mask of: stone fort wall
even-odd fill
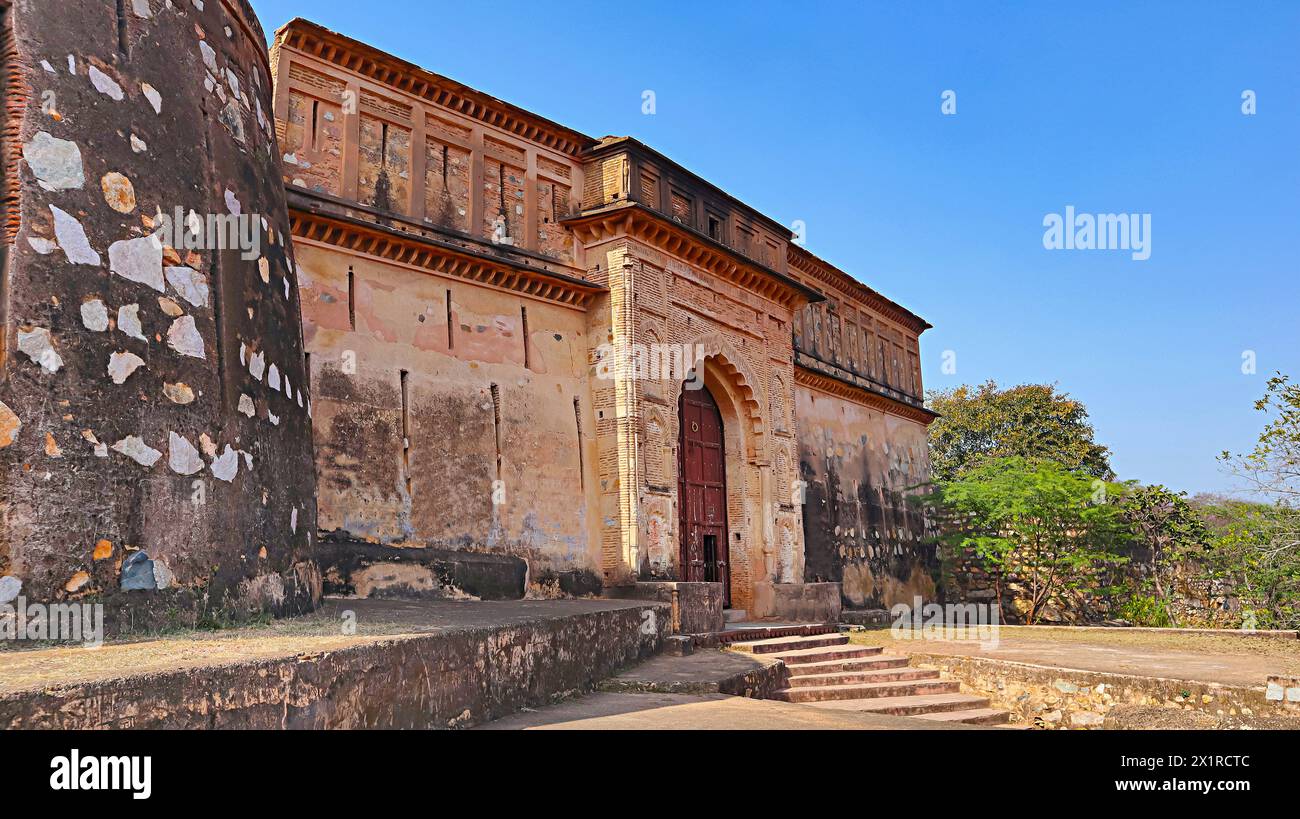
[[[0,601],[104,600],[110,628],[312,607],[321,590],[310,555],[316,530],[311,440],[297,288],[271,108],[271,77],[264,36],[246,0],[170,3],[159,0],[61,0],[56,14],[44,0],[0,2],[5,110],[3,282],[0,315]],[[192,246],[162,227],[177,211],[204,222],[210,215],[237,220],[248,243],[219,245],[209,238]]]

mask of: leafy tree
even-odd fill
[[[1141,548],[1135,551],[1143,556],[1148,579],[1154,591],[1155,600],[1168,615],[1171,624],[1177,625],[1177,619],[1170,604],[1176,595],[1172,575],[1185,561],[1205,559],[1210,535],[1201,516],[1186,499],[1186,493],[1174,492],[1161,485],[1145,486],[1131,484],[1126,487],[1121,508],[1121,517],[1132,533],[1134,546]]]
[[[1218,524],[1208,562],[1209,576],[1228,579],[1244,610],[1243,626],[1286,629],[1300,628],[1300,552],[1295,547],[1299,526],[1295,510],[1281,505],[1237,501],[1215,508]]]
[[[941,537],[946,548],[974,552],[992,579],[1000,608],[1005,584],[1014,577],[1025,584],[1029,595],[1026,622],[1033,625],[1044,604],[1058,593],[1086,586],[1094,570],[1109,562],[1122,562],[1114,547],[1125,539],[1125,530],[1116,496],[1125,488],[1080,473],[1054,461],[1009,457],[985,460],[964,470],[959,477],[940,485],[934,498],[941,517]]]
[[[1225,450],[1220,458],[1257,493],[1293,508],[1300,504],[1300,384],[1292,384],[1289,377],[1279,373],[1268,380],[1265,396],[1255,403],[1255,409],[1271,416],[1259,438],[1253,451],[1244,455],[1233,455]]]
[[[1111,480],[1113,475],[1108,462],[1109,450],[1095,442],[1087,411],[1083,404],[1060,392],[1052,385],[1024,385],[1001,389],[992,380],[977,387],[963,385],[949,391],[928,393],[927,405],[941,415],[929,427],[929,444],[933,480],[940,483],[957,479],[964,470],[994,458],[1016,457],[1052,460],[1071,470],[1077,470],[1104,480]]]
[[[1237,580],[1243,602],[1257,607],[1256,616],[1267,627],[1294,628],[1300,625],[1300,384],[1292,383],[1290,377],[1279,372],[1268,380],[1264,397],[1256,402],[1255,408],[1269,417],[1253,451],[1236,456],[1225,450],[1220,459],[1259,496],[1272,501],[1270,505],[1239,502],[1222,504],[1215,510],[1224,520],[1215,543],[1215,561],[1221,571]]]

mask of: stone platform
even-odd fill
[[[617,600],[419,601],[328,599],[317,612],[260,626],[207,632],[191,631],[95,648],[0,649],[0,728],[465,728],[589,689],[624,666],[655,654],[670,630],[670,606],[661,603]]]

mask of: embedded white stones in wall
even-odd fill
[[[256,411],[254,402],[252,398],[246,394],[241,393],[238,404],[238,411],[244,414],[248,417],[253,417]]]
[[[164,395],[170,400],[175,403],[183,405],[191,403],[196,399],[193,391],[189,386],[182,382],[170,383],[165,382],[163,386]]]
[[[162,456],[161,452],[150,447],[138,436],[131,435],[126,437],[114,444],[111,448],[116,451],[147,467],[153,466]]]
[[[228,211],[232,214],[238,216],[241,214],[241,204],[234,192],[227,188],[224,192],[224,198]]]
[[[277,366],[273,362],[268,369],[267,378],[267,383],[270,388],[274,390],[280,390],[280,374]]]
[[[296,533],[298,513],[297,507],[296,506],[292,508],[290,522],[291,532]]]
[[[114,100],[120,102],[124,97],[123,91],[118,83],[98,69],[95,65],[89,66],[89,77],[93,86],[100,92]]]
[[[100,332],[106,331],[108,327],[108,319],[107,308],[101,300],[93,299],[82,303],[80,312],[83,325],[91,331]]]
[[[169,466],[173,471],[183,475],[192,475],[203,469],[204,463],[197,449],[184,437],[174,432],[169,432]]]
[[[166,315],[171,318],[177,318],[185,313],[179,304],[173,300],[165,296],[161,296],[157,299],[160,310]]]
[[[36,327],[26,330],[20,329],[17,333],[19,350],[28,355],[33,362],[38,364],[46,371],[52,373],[57,372],[63,364],[63,360],[53,348],[51,341],[49,330],[45,328]]]
[[[259,257],[257,264],[258,264],[259,274],[264,283],[269,283],[269,260],[265,257]]]
[[[172,266],[165,269],[166,279],[183,299],[196,307],[207,307],[209,298],[209,286],[205,276],[189,267],[183,266]]]
[[[274,413],[268,408],[267,413],[267,417],[271,424],[277,426],[280,424],[280,417]]]
[[[84,429],[81,434],[84,440],[91,444],[93,448],[94,456],[102,458],[107,457],[108,451],[107,445],[99,441],[93,432],[88,429]]]
[[[140,139],[136,135],[132,134],[130,136],[130,143],[133,153],[142,153],[147,151],[147,143]]]
[[[22,154],[40,186],[47,191],[55,191],[82,188],[85,180],[82,159],[78,145],[74,142],[57,138],[43,131],[37,131],[29,142],[22,146]]]
[[[161,95],[151,84],[141,82],[141,88],[142,92],[157,115],[161,113]]]
[[[108,251],[110,272],[129,280],[146,285],[160,292],[164,291],[162,263],[163,254],[161,242],[155,236],[146,236],[133,239],[117,241],[111,244]]]
[[[153,573],[155,584],[158,589],[165,589],[172,585],[174,581],[174,575],[164,562],[156,558],[151,560]]]
[[[262,381],[265,368],[265,354],[262,352],[252,353],[249,362],[249,370],[251,375],[258,381]]]
[[[201,53],[202,61],[210,73],[216,73],[218,69],[216,59],[216,53],[206,41],[200,40],[198,44]]]
[[[77,219],[59,208],[50,205],[56,239],[71,264],[80,264],[97,266],[101,264],[101,255],[90,246],[82,225]]]
[[[129,337],[148,342],[148,338],[144,335],[139,316],[139,305],[135,303],[121,306],[118,311],[117,322],[118,329]]]
[[[215,458],[211,466],[211,471],[216,478],[231,483],[238,473],[239,453],[227,444],[221,455]]]
[[[111,354],[107,370],[108,374],[114,383],[120,385],[138,368],[144,364],[143,359],[131,352],[119,351]]]
[[[170,347],[183,355],[203,359],[205,355],[204,343],[202,337],[197,331],[193,316],[182,316],[174,321],[168,329],[167,342]]]
[[[132,8],[134,13],[137,17],[146,18],[151,17],[151,11],[149,5],[148,0],[132,0]]]
[[[44,237],[34,236],[28,236],[27,241],[34,251],[41,255],[47,255],[58,249],[58,245],[54,241]]]
[[[124,175],[117,172],[108,172],[101,179],[101,189],[106,202],[115,211],[125,214],[134,211],[136,207],[136,200],[132,182]]]

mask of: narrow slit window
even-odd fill
[[[454,328],[452,302],[452,292],[449,288],[445,293],[446,304],[447,343],[449,350],[454,349]]]
[[[577,449],[580,484],[580,488],[585,490],[585,468],[583,446],[583,430],[580,399],[576,396],[573,399],[573,404],[575,416]]]
[[[523,347],[524,365],[526,369],[531,369],[530,342],[530,337],[528,319],[528,315],[526,306],[521,306],[521,322]]]
[[[352,330],[356,330],[355,295],[355,275],[352,266],[349,266],[347,276],[347,291],[348,305],[349,325]]]
[[[493,408],[493,416],[496,456],[495,465],[497,481],[501,479],[503,462],[501,432],[501,404],[500,387],[495,383],[491,383],[490,390]]]
[[[401,391],[402,413],[402,452],[404,481],[408,498],[410,498],[412,490],[412,482],[410,458],[411,443],[410,438],[409,405],[409,372],[401,369],[399,373]]]

